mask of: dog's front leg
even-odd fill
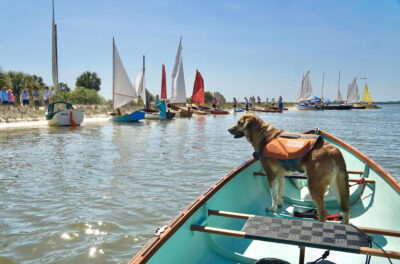
[[[278,196],[278,205],[280,208],[283,204],[285,189],[285,179],[283,175],[279,175],[281,176],[278,176],[279,185]]]
[[[275,179],[271,184],[270,182],[270,187],[272,203],[272,206],[267,208],[267,211],[275,213],[277,212],[279,197],[279,185],[280,185],[277,179]]]

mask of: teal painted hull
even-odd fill
[[[133,112],[130,114],[118,116],[112,116],[112,121],[117,122],[136,122],[142,119],[144,119],[145,115],[145,112],[141,111],[136,111],[138,112]]]
[[[279,258],[294,264],[299,262],[299,246],[275,243],[200,232],[190,230],[192,225],[203,225],[240,231],[247,220],[234,218],[209,215],[207,210],[217,210],[264,216],[292,218],[295,210],[313,207],[312,202],[302,200],[299,189],[294,185],[291,179],[286,179],[285,199],[281,211],[276,214],[266,212],[265,208],[272,204],[267,177],[254,175],[254,172],[262,173],[263,169],[260,163],[252,159],[232,171],[194,201],[165,227],[165,231],[157,235],[132,259],[130,263],[253,263],[262,258]],[[400,186],[396,179],[374,162],[352,147],[326,133],[322,132],[324,138],[337,146],[341,151],[346,161],[348,171],[362,172],[362,176],[376,182],[373,184],[359,185],[350,188],[351,206],[350,223],[356,226],[375,228],[400,231]],[[327,259],[333,263],[365,263],[365,255],[354,254],[335,251],[331,251]],[[400,238],[380,235],[370,235],[386,250],[395,251],[400,249]],[[305,248],[305,263],[315,260],[322,256],[325,250],[316,248]],[[335,214],[339,213],[337,202],[332,200],[326,203],[329,214]],[[372,257],[372,263],[389,263],[386,259],[378,257]],[[360,178],[360,174],[352,173],[349,178]],[[392,263],[400,263],[400,260],[392,259]]]

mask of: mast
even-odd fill
[[[144,96],[143,101],[145,107],[146,105],[146,93],[144,81],[145,79],[145,55],[143,55],[143,76],[141,84],[143,90]]]
[[[53,82],[53,86],[55,90],[56,100],[58,100],[58,63],[57,44],[57,28],[55,23],[54,8],[54,0],[52,0],[52,72]]]
[[[112,90],[113,88],[112,99],[112,103],[113,109],[115,109],[114,106],[115,106],[114,101],[114,96],[115,80],[115,47],[114,36],[113,39],[113,83]]]
[[[339,69],[339,73],[338,86],[338,102],[339,102],[343,101],[340,91],[340,75],[341,71]]]
[[[323,96],[324,82],[324,78],[325,72],[323,72],[322,88],[321,95],[321,100],[323,103]]]

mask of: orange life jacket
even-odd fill
[[[296,167],[302,157],[304,157],[307,153],[313,149],[316,143],[321,137],[320,135],[310,134],[298,134],[285,132],[285,133],[280,134],[263,147],[259,153],[254,153],[253,155],[256,159],[264,157],[268,157],[273,158],[279,160],[284,168],[292,171],[297,170],[302,171]]]

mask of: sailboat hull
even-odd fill
[[[140,120],[145,118],[145,112],[141,111],[136,111],[138,112],[133,112],[130,114],[123,115],[117,116],[112,116],[112,121],[117,122],[137,122]]]
[[[67,110],[62,110],[57,112],[53,115],[51,119],[48,119],[48,125],[51,126],[71,126],[71,117],[76,124],[76,125],[80,125],[83,121],[84,118],[83,111],[75,109],[65,109]]]

